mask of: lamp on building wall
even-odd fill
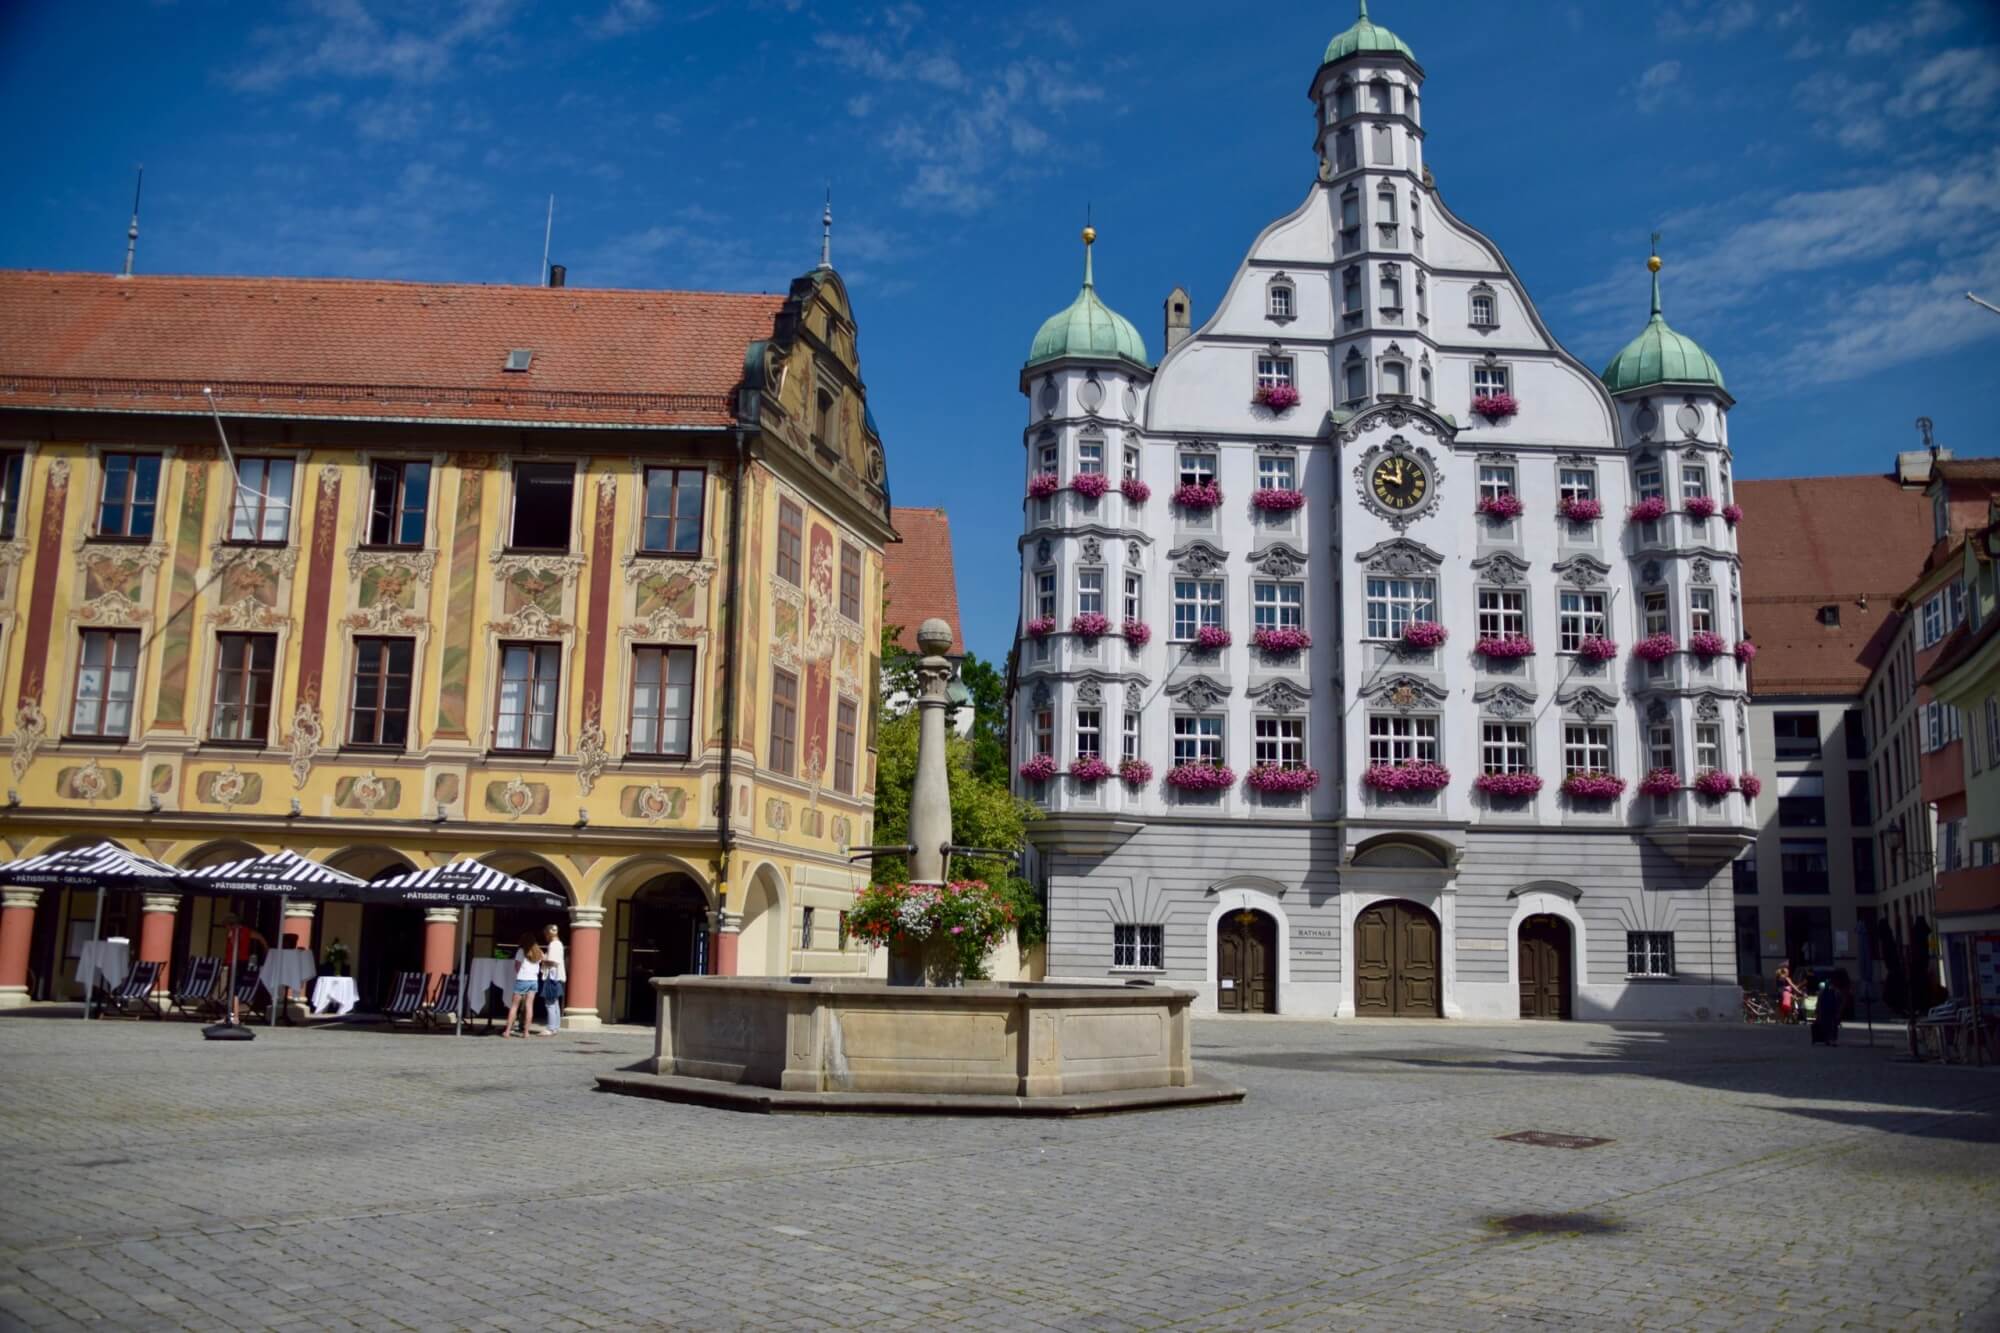
[[[1893,825],[1883,832],[1883,841],[1891,861],[1897,868],[1897,881],[1907,877],[1907,869],[1903,863],[1903,855],[1905,836],[1901,828]]]

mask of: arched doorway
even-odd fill
[[[1356,1016],[1442,1017],[1441,933],[1436,916],[1418,904],[1403,900],[1378,902],[1360,912],[1354,927],[1354,987]]]
[[[1275,919],[1263,912],[1247,908],[1224,913],[1217,922],[1217,1009],[1223,1013],[1277,1013],[1278,935]]]
[[[1520,923],[1517,946],[1521,1019],[1567,1020],[1571,1015],[1573,937],[1569,923],[1557,915],[1543,914],[1528,917]]]
[[[655,992],[649,983],[653,977],[698,974],[708,971],[707,897],[698,883],[687,874],[673,873],[655,877],[617,905],[613,985],[614,1009],[622,1023],[652,1026],[657,1012]]]

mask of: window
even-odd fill
[[[1512,588],[1481,588],[1477,594],[1477,631],[1480,638],[1526,637],[1525,590]]]
[[[1292,386],[1295,381],[1294,361],[1291,357],[1266,354],[1259,354],[1256,364],[1256,386],[1261,389]]]
[[[1059,469],[1059,454],[1058,447],[1052,442],[1044,442],[1041,446],[1039,451],[1040,463],[1039,472],[1046,474],[1056,474]]]
[[[1220,716],[1180,714],[1174,717],[1174,765],[1199,764],[1218,766],[1223,763],[1223,720]]]
[[[1223,580],[1176,579],[1175,584],[1174,623],[1174,639],[1191,642],[1202,627],[1221,627],[1223,623]]]
[[[1559,469],[1559,496],[1565,500],[1587,500],[1596,498],[1596,473],[1594,468],[1579,468],[1565,467]]]
[[[19,452],[0,454],[0,540],[13,540],[18,534],[20,500],[26,468],[26,455]]]
[[[1804,774],[1780,778],[1778,808],[1780,824],[1788,826],[1821,827],[1826,824],[1826,808],[1823,777],[1818,774]]]
[[[1673,937],[1672,932],[1627,932],[1627,972],[1630,977],[1674,977]]]
[[[1400,714],[1371,714],[1368,719],[1368,760],[1371,765],[1397,764],[1407,762],[1436,762],[1438,758],[1438,737],[1439,719],[1434,716],[1416,716]]]
[[[1142,576],[1136,573],[1126,573],[1123,577],[1123,619],[1127,621],[1143,621]]]
[[[140,638],[136,630],[90,630],[83,633],[77,671],[70,734],[77,737],[122,740],[130,736],[134,707]]]
[[[1114,924],[1114,951],[1113,968],[1121,970],[1163,970],[1163,951],[1164,927],[1160,925],[1121,924]]]
[[[1053,621],[1057,611],[1056,577],[1053,571],[1039,571],[1036,576],[1036,618]]]
[[[1732,889],[1735,894],[1753,896],[1758,892],[1758,869],[1755,848],[1731,862],[1732,880]]]
[[[1922,604],[1920,618],[1919,648],[1930,648],[1943,637],[1946,631],[1946,598],[1940,591]]]
[[[1516,470],[1512,465],[1496,464],[1481,464],[1479,468],[1479,495],[1481,499],[1496,500],[1515,493],[1517,483]]]
[[[840,614],[850,620],[859,622],[861,617],[862,555],[859,548],[844,541],[841,546],[840,581]]]
[[[1873,815],[1868,771],[1862,769],[1848,771],[1848,804],[1849,822],[1852,826],[1863,827],[1872,822]]]
[[[1216,475],[1216,459],[1213,454],[1196,452],[1182,452],[1179,456],[1179,483],[1183,485],[1201,485],[1213,482]]]
[[[1851,854],[1854,871],[1854,886],[1857,893],[1869,894],[1876,893],[1878,886],[1873,837],[1862,837],[1851,838]]]
[[[1721,770],[1724,766],[1722,750],[1722,728],[1717,723],[1697,723],[1695,727],[1695,766],[1697,770]]]
[[[701,526],[705,479],[704,470],[660,467],[646,469],[641,548],[650,553],[696,556],[700,553],[702,542]]]
[[[838,703],[836,722],[836,738],[834,780],[836,790],[844,794],[851,794],[855,791],[857,722],[858,706],[854,701],[843,698]]]
[[[1818,759],[1821,754],[1819,719],[1815,712],[1778,712],[1773,718],[1775,753],[1778,759]]]
[[[1986,722],[1987,751],[1995,763],[2000,763],[2000,695],[1988,696],[1984,707]]]
[[[294,463],[289,459],[243,458],[237,462],[237,480],[232,507],[229,540],[235,543],[281,544],[289,539]]]
[[[1689,597],[1690,616],[1689,625],[1690,633],[1716,632],[1715,593],[1712,588],[1690,588]]]
[[[634,648],[630,750],[634,755],[683,760],[691,757],[695,652],[694,648],[643,646]]]
[[[148,539],[153,535],[162,460],[156,455],[109,453],[102,456],[103,478],[96,535],[108,538]]]
[[[1612,756],[1612,729],[1610,724],[1565,722],[1563,729],[1565,773],[1609,773],[1613,771]]]
[[[1510,373],[1508,367],[1495,364],[1484,363],[1473,366],[1473,392],[1475,397],[1505,394],[1510,392]]]
[[[1079,441],[1078,448],[1078,473],[1082,475],[1104,475],[1103,443],[1101,439],[1086,438]]]
[[[1436,581],[1428,578],[1419,579],[1370,577],[1366,585],[1366,636],[1371,639],[1384,640],[1400,638],[1406,625],[1412,621],[1432,621],[1436,619]]]
[[[1306,767],[1304,719],[1289,717],[1258,717],[1254,723],[1254,761],[1256,765],[1293,769]]]
[[[811,950],[814,946],[815,910],[813,906],[808,905],[801,907],[800,950]]]
[[[1336,118],[1350,118],[1356,112],[1356,92],[1354,86],[1350,83],[1343,82],[1337,90],[1336,105]]]
[[[1649,591],[1643,594],[1643,623],[1645,636],[1671,633],[1671,621],[1667,593],[1663,591]]]
[[[1371,163],[1377,165],[1392,165],[1394,161],[1394,132],[1388,125],[1373,126]]]
[[[1678,764],[1675,730],[1671,722],[1650,723],[1647,730],[1648,756],[1648,768],[1677,770]]]
[[[1531,729],[1530,724],[1519,722],[1483,722],[1481,729],[1481,758],[1482,772],[1488,774],[1528,773],[1532,771],[1530,743]]]
[[[1843,724],[1845,751],[1847,758],[1858,761],[1865,760],[1868,755],[1868,744],[1863,710],[1850,708],[1843,713]]]
[[[268,739],[275,664],[276,636],[267,634],[223,634],[218,637],[218,654],[210,735],[212,740],[238,742],[263,742]]]
[[[816,377],[819,381],[816,388],[812,438],[814,443],[821,448],[830,450],[836,447],[839,437],[839,417],[840,395],[839,386],[826,375],[823,367],[816,367]]]
[[[1559,594],[1559,648],[1565,652],[1577,652],[1584,638],[1605,636],[1607,632],[1607,593],[1564,589]]]
[[[1380,305],[1387,311],[1399,311],[1402,307],[1402,291],[1399,271],[1392,265],[1383,265],[1380,276]]]
[[[510,643],[501,645],[501,667],[496,705],[495,749],[506,751],[553,753],[557,707],[560,694],[561,648],[555,644]]]
[[[1077,709],[1076,718],[1076,758],[1102,759],[1102,711],[1095,708]]]
[[[1682,501],[1708,497],[1708,476],[1706,467],[1698,463],[1682,465]]]
[[[1257,461],[1259,489],[1291,491],[1297,489],[1295,460],[1289,456],[1277,455],[1261,455]]]
[[[1254,584],[1254,627],[1258,629],[1301,628],[1303,621],[1303,584],[1260,581]]]
[[[1359,266],[1352,266],[1343,272],[1343,312],[1349,316],[1358,317],[1362,310],[1361,270]]]
[[[1360,206],[1357,192],[1350,189],[1341,198],[1341,253],[1345,254],[1359,248]]]
[[[403,748],[408,743],[413,690],[414,640],[407,638],[358,638],[354,641],[355,659],[351,696],[350,744],[358,746]]]
[[[1136,760],[1140,758],[1140,717],[1136,711],[1128,711],[1122,718],[1121,760]]]
[[[1078,570],[1077,599],[1078,614],[1103,614],[1105,608],[1104,593],[1104,571],[1099,568]]]
[[[1386,395],[1406,396],[1408,391],[1407,382],[1407,364],[1399,360],[1386,359],[1382,362],[1381,371],[1382,392]]]
[[[1475,328],[1488,328],[1497,327],[1497,319],[1495,299],[1493,295],[1485,293],[1476,293],[1471,296],[1470,305],[1470,323]]]
[[[566,551],[570,549],[575,467],[567,463],[522,463],[514,465],[514,504],[509,547],[517,550]]]
[[[373,469],[367,544],[379,547],[421,547],[425,543],[428,506],[431,489],[431,463],[416,461],[377,461]]]
[[[1367,393],[1366,365],[1358,355],[1351,352],[1344,368],[1346,391],[1346,401],[1353,402],[1365,398]]]
[[[1424,402],[1429,403],[1433,402],[1433,379],[1431,367],[1426,363],[1420,367],[1420,394]]]
[[[1123,480],[1138,480],[1140,475],[1140,451],[1137,447],[1126,446],[1123,451]]]
[[[789,501],[781,501],[779,509],[779,529],[776,572],[778,577],[796,586],[802,582],[802,537],[803,515],[799,507]]]
[[[1662,470],[1657,466],[1644,466],[1635,470],[1635,487],[1639,500],[1664,499],[1664,486]]]
[[[1785,893],[1826,893],[1829,889],[1829,873],[1827,843],[1825,839],[1801,839],[1785,838],[1780,841],[1782,886]]]
[[[1336,166],[1339,171],[1353,170],[1358,164],[1358,147],[1356,134],[1353,129],[1340,131],[1336,139]]]
[[[1281,282],[1272,282],[1268,289],[1268,314],[1271,319],[1290,320],[1295,314],[1295,291],[1289,283]]]
[[[771,714],[770,767],[778,773],[794,775],[796,766],[797,700],[797,676],[783,671],[774,671],[773,679]]]
[[[1954,579],[1945,589],[1947,606],[1946,617],[1947,632],[1961,624],[1965,618],[1965,588],[1962,580]]]
[[[1039,757],[1044,756],[1054,758],[1054,710],[1044,708],[1037,711],[1033,718],[1033,736],[1034,754]]]

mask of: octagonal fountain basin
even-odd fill
[[[653,980],[659,999],[654,1058],[648,1063],[597,1079],[606,1091],[756,1111],[1073,1115],[1241,1101],[1243,1090],[1196,1075],[1191,1056],[1191,992],[1151,986],[1101,986],[1040,983],[973,983],[957,988],[908,987],[858,979],[679,977]]]

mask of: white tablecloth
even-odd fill
[[[101,939],[85,943],[80,955],[75,980],[88,988],[95,980],[108,987],[115,987],[125,980],[130,970],[130,942],[123,940]]]
[[[275,998],[278,989],[287,987],[301,995],[308,991],[316,973],[315,963],[311,951],[300,949],[273,949],[266,954],[258,974],[260,985]]]
[[[496,986],[500,989],[502,1006],[512,991],[515,965],[511,959],[473,958],[468,961],[468,987],[466,993],[466,1014],[475,1016],[483,1011],[489,998],[488,986]]]
[[[353,977],[321,975],[314,981],[312,993],[312,1012],[319,1013],[332,1012],[342,1014],[352,1012],[358,1001],[358,991]]]

